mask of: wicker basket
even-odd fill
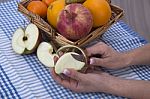
[[[33,1],[31,0],[22,0],[18,5],[18,10],[28,17],[30,21],[38,26],[38,28],[39,28],[45,32],[46,34],[52,41],[55,45],[60,46],[69,45],[67,44],[75,45],[79,47],[80,47],[90,42],[96,38],[100,36],[108,29],[109,29],[109,27],[120,19],[123,15],[123,10],[120,8],[116,6],[111,4],[110,1],[111,0],[107,0],[109,3],[111,7],[112,11],[112,15],[110,21],[106,24],[102,26],[95,29],[85,37],[81,39],[74,42],[67,39],[58,33],[58,31],[53,28],[49,23],[48,25],[48,22],[40,17],[41,16],[36,15],[31,12],[29,12],[26,8],[29,2]]]

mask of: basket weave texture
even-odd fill
[[[109,2],[112,12],[112,15],[109,21],[109,22],[104,25],[93,30],[85,37],[81,39],[74,42],[69,40],[61,35],[58,31],[53,28],[47,21],[43,19],[39,16],[35,14],[34,14],[26,9],[27,5],[32,1],[34,0],[22,0],[18,5],[18,10],[26,16],[28,17],[31,22],[35,24],[42,30],[43,30],[47,37],[51,39],[51,40],[55,45],[56,46],[60,46],[69,45],[67,44],[75,45],[79,47],[81,47],[87,44],[93,40],[100,36],[106,31],[110,28],[109,27],[119,20],[123,15],[123,10],[119,7],[110,3],[112,2],[110,0],[106,0]]]

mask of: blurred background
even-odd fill
[[[125,13],[125,15],[123,19],[130,27],[137,32],[147,40],[150,42],[150,17],[149,19],[150,15],[150,0],[110,0],[113,2],[111,3],[119,6],[124,9]],[[0,3],[10,1],[12,0],[0,0]]]
[[[123,19],[126,23],[142,36],[147,40],[150,42],[150,0],[110,0],[113,2],[111,3],[119,6],[124,9],[125,13],[125,15]]]

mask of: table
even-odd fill
[[[4,99],[58,99],[62,98],[69,99],[93,99],[97,98],[104,99],[123,99],[126,97],[116,96],[112,95],[103,93],[75,93],[69,90],[64,88],[56,83],[52,78],[50,72],[50,70],[42,65],[37,58],[35,53],[34,53],[30,55],[19,55],[17,54],[12,50],[11,43],[12,36],[15,30],[20,27],[25,27],[29,22],[21,13],[17,11],[17,2],[20,2],[19,1],[13,0],[8,2],[2,3],[0,5],[0,87],[0,98]],[[120,52],[122,52],[134,49],[139,47],[142,46],[148,42],[144,39],[144,38],[140,36],[127,25],[122,21],[120,21],[115,24],[106,32],[104,34],[101,39],[116,50]],[[104,71],[109,73],[115,76],[118,76],[127,79],[146,80],[150,80],[150,68],[147,66],[132,66],[130,67],[116,70],[104,69]],[[99,41],[100,39],[99,39],[95,41]]]

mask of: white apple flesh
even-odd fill
[[[74,52],[69,52],[67,53],[66,53],[60,57],[58,61],[56,62],[55,67],[55,71],[58,75],[59,74],[63,73],[64,69],[71,68],[76,70],[80,70],[85,66],[85,62],[83,62],[79,61],[74,58],[73,58],[72,54],[78,55],[80,55]]]
[[[12,47],[15,52],[19,54],[20,54],[24,53],[25,49],[25,44],[23,40],[24,34],[24,32],[22,28],[20,28],[16,30],[13,36],[12,41]]]
[[[53,52],[53,48],[51,44],[46,42],[42,42],[39,46],[37,50],[37,56],[41,63],[45,65],[47,67],[54,67],[55,63],[54,62],[54,56],[58,56],[56,54],[52,54]]]
[[[49,67],[53,67],[55,68],[55,72],[58,74],[64,73],[63,72],[63,70],[67,68],[72,68],[76,70],[80,70],[85,66],[85,62],[79,61],[80,60],[76,58],[75,60],[75,56],[79,56],[77,55],[81,56],[77,53],[73,52],[68,52],[59,57],[57,54],[53,54],[53,47],[50,43],[46,42],[42,42],[37,49],[37,56],[39,60],[44,66]],[[57,57],[58,59],[56,63],[55,64],[54,57]]]
[[[32,24],[29,24],[26,29],[25,31],[21,28],[17,29],[13,35],[12,40],[12,47],[15,52],[19,54],[28,54],[34,52],[36,48],[38,45],[40,37],[39,31],[36,25]]]
[[[39,31],[36,25],[32,24],[29,24],[26,29],[25,32],[25,36],[23,36],[27,38],[27,40],[25,40],[25,43],[26,49],[30,51],[34,49],[38,41],[39,35]]]

